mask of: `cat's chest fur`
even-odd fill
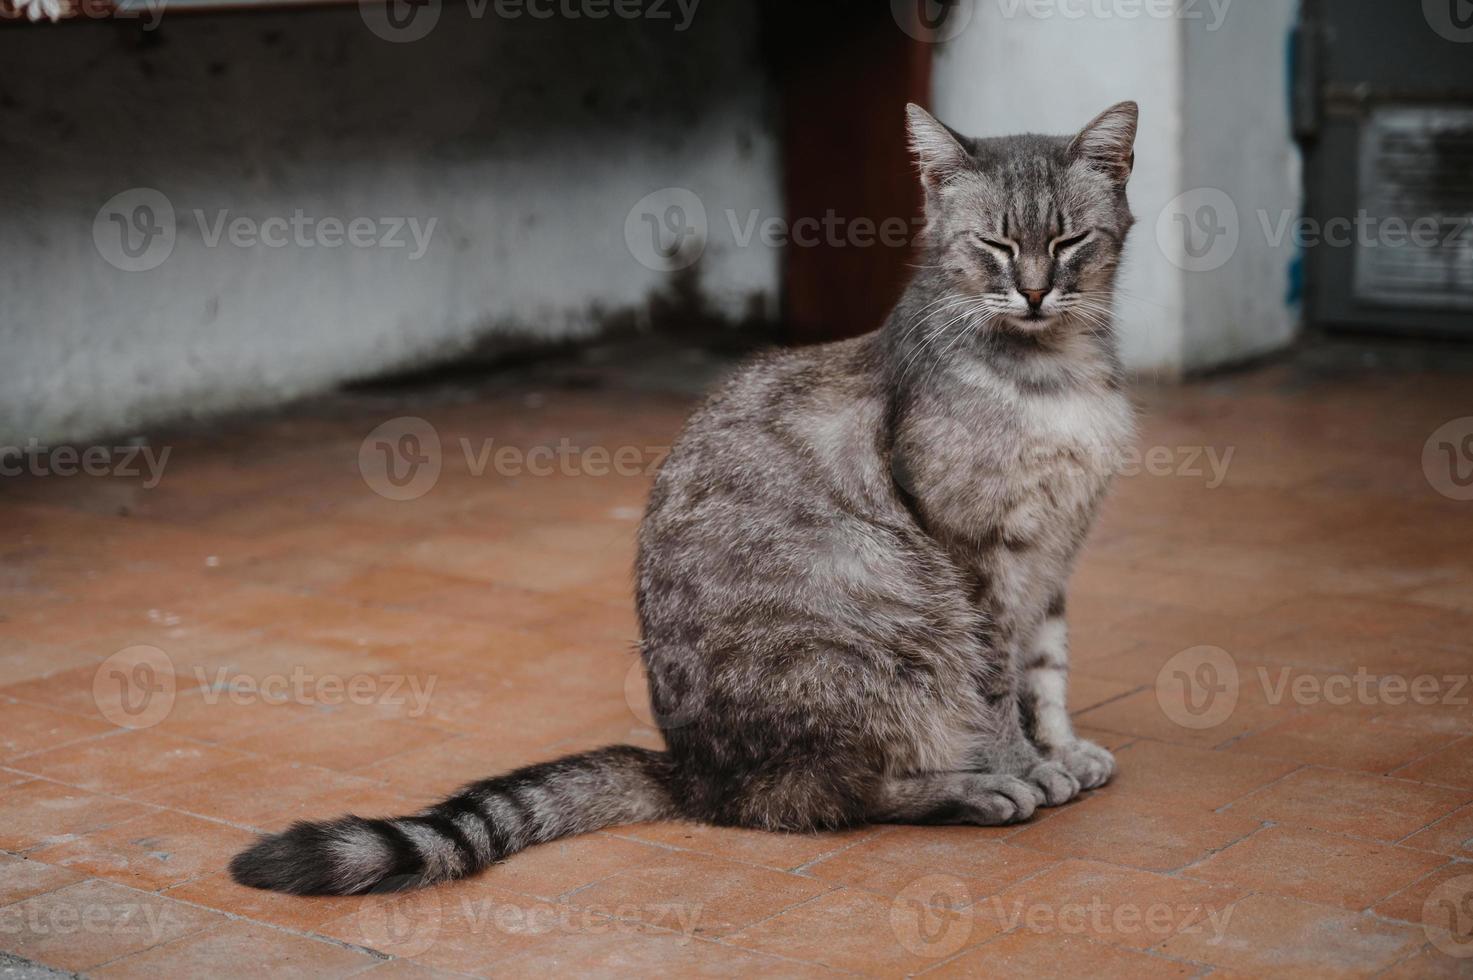
[[[991,392],[979,397],[954,396],[910,421],[905,445],[916,479],[914,490],[929,514],[942,521],[949,531],[974,537],[1009,531],[1028,537],[1047,528],[1034,528],[1034,522],[1048,517],[1068,525],[1085,516],[1110,480],[1133,437],[1133,417],[1128,401],[1116,391]]]
[[[1090,527],[1104,493],[1134,437],[1134,417],[1128,399],[1108,384],[1027,386],[981,372],[959,372],[955,383],[916,404],[897,444],[910,490],[930,531],[944,542],[960,563],[972,569],[987,585],[988,604],[1000,619],[1035,623],[1065,577]]]

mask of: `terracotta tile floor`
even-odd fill
[[[1473,504],[1439,494],[1423,469],[1423,447],[1437,427],[1473,411],[1468,377],[1384,373],[1344,376],[1277,367],[1177,388],[1142,388],[1144,464],[1121,481],[1080,567],[1071,604],[1076,652],[1073,706],[1081,729],[1118,752],[1120,778],[1079,802],[1012,828],[873,828],[809,839],[670,824],[626,827],[529,851],[478,879],[414,895],[308,901],[237,888],[221,870],[249,834],[302,818],[413,808],[476,776],[614,740],[656,746],[636,660],[628,567],[651,462],[677,429],[690,398],[631,385],[504,380],[466,388],[357,393],[154,439],[172,451],[157,487],[126,476],[8,478],[0,490],[0,950],[64,969],[111,977],[221,974],[252,967],[300,976],[868,974],[1167,976],[1317,975],[1473,976]],[[438,480],[399,488],[375,468],[370,430],[398,416],[423,416],[440,443]]]

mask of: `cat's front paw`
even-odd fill
[[[1085,740],[1075,740],[1054,751],[1053,758],[1063,766],[1066,771],[1076,779],[1083,790],[1093,789],[1105,784],[1117,770],[1113,754],[1095,743]]]
[[[1031,781],[1011,776],[979,774],[972,779],[972,791],[967,800],[972,810],[971,822],[985,826],[1002,825],[1025,821],[1033,815],[1036,807],[1044,802],[1044,792]]]
[[[1060,761],[1048,760],[1035,765],[1027,774],[1027,780],[1040,789],[1044,796],[1043,805],[1053,807],[1062,805],[1074,799],[1081,790],[1081,783]]]

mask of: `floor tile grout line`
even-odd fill
[[[1083,860],[1070,857],[1062,857],[1044,852],[1030,852],[1049,859],[1047,863],[1024,875],[995,892],[980,896],[964,907],[969,910],[973,910],[980,903],[1000,896],[1004,893],[1016,887],[1027,883],[1057,868],[1067,860]],[[1002,846],[1008,846],[1008,841],[1002,841]],[[1021,851],[1023,848],[1014,848]]]
[[[49,777],[27,773],[31,780],[43,782],[66,789],[136,806],[144,807],[154,813],[137,814],[91,829],[83,834],[70,836],[85,836],[115,827],[122,823],[161,812],[172,812],[255,834],[263,833],[258,828],[169,806],[138,800],[107,791],[78,786]]]
[[[851,972],[837,969],[815,961],[801,959],[765,950],[757,950],[726,942],[725,937],[688,934],[651,925],[641,920],[618,919],[622,921],[659,930],[660,935],[685,936],[686,941],[724,948],[781,962],[792,963],[807,966],[819,966],[827,970],[848,976],[856,975]],[[538,947],[516,953],[497,965],[504,966],[517,960],[537,954]]]
[[[838,889],[838,887],[828,882],[822,882],[817,879],[808,878],[804,880],[814,881],[826,886],[819,892],[790,906],[785,907],[770,915],[746,924],[733,931],[740,932],[752,926],[776,917]],[[558,896],[554,901],[563,901],[595,885],[626,874],[633,869],[624,869],[593,882],[582,885]],[[714,940],[718,940],[722,937],[705,937]]]
[[[963,948],[920,971],[916,971],[913,975],[922,977],[944,967],[968,954],[1013,934],[1016,929],[1002,930],[994,935],[983,938],[979,942],[967,945]]]
[[[233,922],[240,922],[283,933],[301,939],[318,942],[355,952],[365,954],[380,962],[371,964],[366,968],[374,968],[391,959],[388,955],[368,947],[355,945],[322,934],[301,932],[269,922],[176,899],[171,900],[227,917],[225,922],[213,922],[174,938],[112,959],[88,969],[96,970],[136,955],[140,955],[161,947],[199,936],[203,932],[220,929]]]
[[[739,928],[734,930],[725,937],[712,937],[718,940],[743,933],[755,927],[763,924],[841,890],[843,886],[824,882],[825,887],[815,894],[783,908],[771,914],[763,916],[745,924]],[[738,948],[743,948],[734,943],[729,944]]]
[[[1444,857],[1454,861],[1465,861],[1473,859],[1457,855],[1448,855],[1425,848],[1411,847],[1401,842],[1338,831],[1332,831],[1308,825],[1291,825],[1278,821],[1264,821],[1268,824],[1297,832],[1304,832],[1348,840],[1383,848],[1397,848],[1417,853]],[[1422,831],[1418,830],[1414,834]]]
[[[90,880],[100,880],[84,874],[79,880],[66,882],[55,886],[45,888],[41,891],[25,895],[24,897],[8,901],[0,902],[0,909],[4,909],[59,890]],[[23,861],[34,861],[21,853],[0,848],[0,855],[8,856]],[[71,870],[60,866],[38,861],[32,862],[50,868],[56,868],[66,871]]]
[[[1217,813],[1224,813],[1229,812],[1238,804],[1272,787],[1281,783],[1297,773],[1308,770],[1315,767],[1308,764],[1301,764],[1273,779],[1242,794],[1215,808],[1210,812]]]
[[[1364,910],[1367,914],[1372,914],[1389,921],[1408,921],[1395,919],[1382,913],[1374,912],[1375,907],[1414,889],[1435,877],[1465,862],[1455,859],[1450,859],[1424,873],[1403,887],[1379,899]]]
[[[697,855],[727,861],[760,870],[797,876],[809,880],[820,880],[811,875],[804,873],[804,869],[817,862],[871,839],[878,835],[862,836],[856,841],[813,859],[795,868],[789,868],[765,864],[743,857],[670,843],[665,841],[654,841],[627,833],[619,833],[619,828],[607,828],[595,833],[672,852]]]
[[[1387,773],[1380,773],[1349,769],[1312,763],[1304,763],[1294,770],[1275,780],[1225,805],[1222,809],[1235,805],[1245,798],[1297,773],[1306,770],[1317,770],[1339,774],[1378,780],[1394,780],[1400,784],[1423,786],[1465,794],[1467,798],[1456,806],[1455,810],[1473,801],[1473,788],[1456,786],[1397,776]]]
[[[729,937],[822,897],[837,889],[828,889],[785,908],[773,914],[743,925],[732,932],[722,936],[703,936],[685,932],[656,924],[642,919],[598,913],[600,917],[653,930],[659,935],[682,936],[688,941],[696,941],[783,961],[811,965],[817,965],[842,973],[849,973],[814,961],[805,960],[765,950],[754,949],[726,941]],[[540,902],[560,902],[592,885],[622,875],[622,871],[549,899],[529,894],[524,896]],[[518,953],[508,958],[507,962],[537,952],[533,949]]]
[[[1422,827],[1409,833],[1395,842],[1398,846],[1411,846],[1406,843],[1413,837],[1437,827],[1450,820],[1462,810],[1468,808],[1471,804],[1465,803]],[[1469,815],[1473,815],[1472,810]],[[1415,848],[1421,850],[1423,848]]]
[[[18,964],[22,969],[21,976],[29,978],[32,974],[25,972],[25,968],[32,968],[37,971],[37,977],[56,977],[68,980],[85,980],[84,975],[79,972],[49,965],[31,958],[9,950],[0,949],[0,965],[8,967]],[[8,958],[12,962],[5,962]]]
[[[96,733],[60,744],[20,755],[0,762],[0,766],[9,767],[16,761],[22,761],[63,748],[112,737],[121,737],[131,733],[144,732],[201,746],[235,753],[245,758],[278,759],[282,761],[299,761],[238,748],[224,741],[211,741],[168,731],[153,731],[153,726],[135,729],[116,725],[114,730]],[[72,717],[94,720],[90,715],[74,712],[41,702],[29,701],[25,703],[58,711],[65,711]],[[308,724],[312,719],[302,719],[295,723]],[[350,771],[328,770],[352,775]],[[30,775],[39,775],[26,770],[20,770]],[[364,719],[365,724],[378,719]],[[299,763],[306,766],[312,763]]]
[[[848,852],[854,848],[866,843],[882,839],[888,836],[893,836],[894,828],[886,825],[863,825],[875,830],[871,833],[861,833],[856,839],[817,856],[792,869],[793,873],[802,875],[806,877],[815,877],[809,874],[810,869],[814,866]]]
[[[240,756],[199,774],[145,785],[140,788],[144,791],[157,790],[190,782],[204,777],[217,769],[244,762],[275,762],[350,778],[362,779],[376,786],[393,792],[391,785],[387,780],[369,778],[353,770],[334,769],[295,759],[263,753],[230,748],[218,743],[196,742],[214,748],[223,748]],[[257,827],[238,823],[219,817],[129,797],[109,790],[84,786],[31,770],[13,769],[8,762],[0,766],[0,771],[9,770],[26,777],[28,781],[42,781],[80,792],[159,810],[178,812],[212,822],[259,834],[264,831]],[[129,729],[121,729],[117,732],[102,733],[91,738],[98,739],[126,733]],[[456,733],[443,741],[449,744],[470,735],[467,733]],[[409,749],[381,761],[417,750]]]
[[[1404,964],[1408,963],[1434,948],[1430,942],[1425,942],[1420,946],[1415,948],[1393,962],[1377,970],[1372,976],[1377,977],[1387,976],[1398,967]]]
[[[15,769],[15,764],[55,750],[103,740],[109,738],[121,736],[132,730],[118,727],[112,730],[95,733],[77,738],[64,743],[10,757],[0,762],[0,766]],[[16,770],[30,775],[36,775],[28,770]],[[87,717],[79,714],[74,717]]]
[[[297,929],[266,920],[254,918],[246,914],[219,909],[196,901],[169,895],[164,891],[151,891],[134,887],[111,879],[89,876],[82,881],[71,884],[77,885],[92,881],[113,885],[144,895],[155,897],[223,917],[229,921],[241,921],[300,938],[318,941],[349,950],[367,953],[378,959],[390,959],[388,955],[376,950],[313,931]],[[218,928],[226,923],[212,923],[185,935],[193,935],[207,928]],[[149,949],[166,944],[161,942],[153,944]]]
[[[1409,768],[1434,756],[1445,752],[1462,743],[1468,743],[1467,747],[1473,748],[1473,735],[1455,735],[1446,743],[1421,755],[1408,760],[1392,769],[1382,774],[1396,778],[1409,778],[1407,777],[1397,777],[1396,774],[1405,769]],[[1449,785],[1447,784],[1429,783],[1433,785]],[[1426,780],[1415,780],[1421,782],[1430,782]]]
[[[1090,705],[1069,710],[1070,719],[1078,720],[1078,716],[1138,694],[1151,688],[1151,684],[1144,682],[1135,687]],[[1108,680],[1080,671],[1079,673],[1088,678],[1098,680]],[[1084,723],[1084,727],[1089,728],[1099,727]],[[1132,733],[1120,733],[1113,734],[1128,735]],[[1106,728],[1101,728],[1102,731],[1110,731]]]

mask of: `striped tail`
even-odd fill
[[[530,846],[611,826],[679,816],[669,790],[671,766],[665,753],[629,746],[612,746],[517,770],[467,786],[450,798],[411,817],[368,819],[352,816],[325,823],[299,822],[280,834],[266,835],[231,861],[230,872],[239,884],[302,895],[353,894],[417,887],[475,874],[493,863]]]

